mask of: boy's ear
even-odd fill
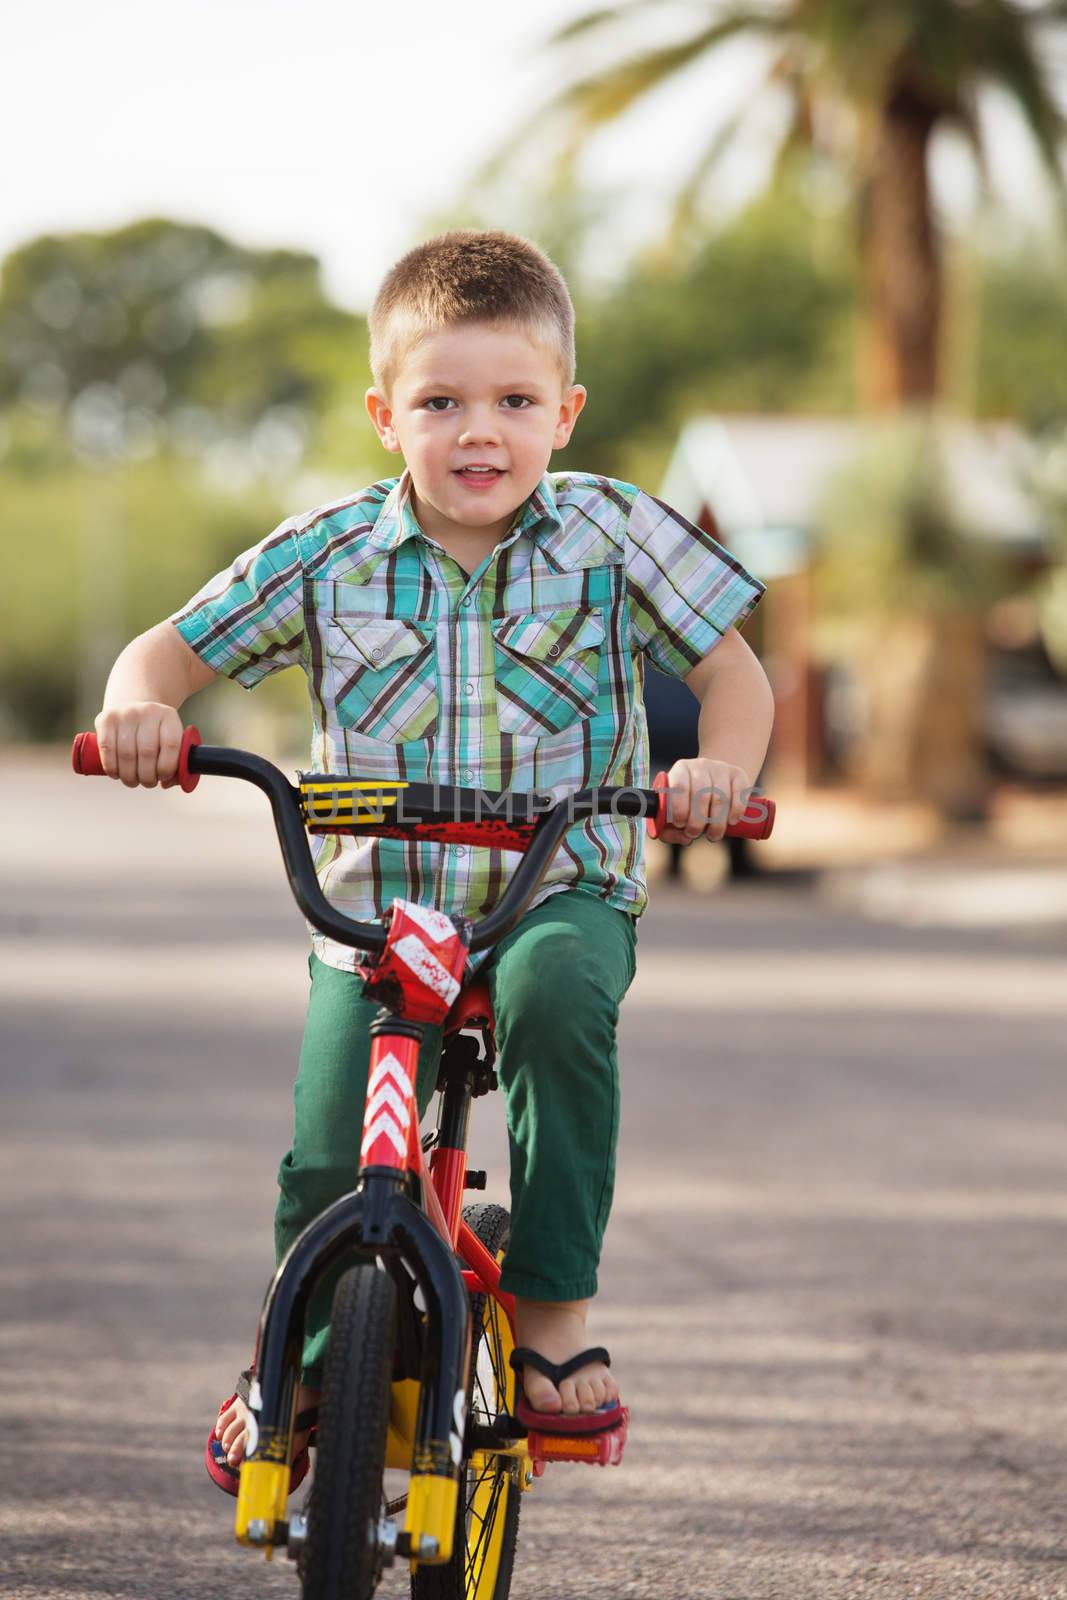
[[[365,396],[366,408],[380,440],[385,449],[392,452],[399,452],[401,447],[393,422],[393,415],[386,396],[377,388],[373,387],[367,390]]]
[[[564,393],[560,406],[559,416],[553,440],[553,449],[560,449],[568,443],[578,416],[585,404],[587,396],[587,390],[582,385],[573,385]]]

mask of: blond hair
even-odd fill
[[[369,314],[370,362],[375,385],[387,393],[403,357],[428,332],[474,322],[517,325],[556,350],[564,385],[573,384],[575,371],[574,308],[561,273],[542,250],[529,240],[501,231],[452,230],[429,240],[406,253],[389,271],[379,289]]]

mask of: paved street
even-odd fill
[[[621,1471],[554,1468],[524,1501],[515,1600],[579,1600],[606,1593],[645,1600],[1051,1599],[1067,1595],[1067,1121],[1065,1089],[1067,930],[1046,920],[947,928],[877,921],[800,883],[781,881],[699,895],[665,887],[640,929],[640,974],[624,1009],[621,1176],[593,1332],[610,1346],[634,1421]],[[247,1359],[270,1258],[275,1169],[288,1137],[290,1091],[306,993],[305,933],[281,876],[265,801],[256,792],[206,779],[192,798],[73,778],[60,755],[0,768],[0,992],[0,1339],[5,1451],[0,1457],[0,1591],[37,1600],[297,1593],[289,1562],[264,1563],[231,1542],[231,1505],[209,1484],[199,1457],[218,1403]],[[500,1104],[477,1104],[473,1148],[496,1197],[507,1193]],[[381,1594],[406,1594],[406,1574],[391,1573]]]

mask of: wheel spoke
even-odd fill
[[[475,1386],[478,1394],[481,1398],[482,1413],[490,1422],[495,1414],[490,1408],[490,1403],[481,1377],[476,1370],[475,1375]]]
[[[465,1514],[466,1518],[475,1517],[480,1521],[484,1520],[474,1508],[474,1501],[481,1486],[492,1473],[494,1469],[494,1463],[492,1457],[482,1469],[480,1475],[471,1483],[469,1493],[465,1501]],[[468,1482],[470,1479],[470,1474],[468,1474]]]
[[[476,1589],[487,1557],[493,1528],[505,1479],[503,1473],[498,1473],[491,1492],[490,1501],[484,1519],[480,1519],[481,1526],[476,1544],[470,1555],[467,1570],[468,1577]],[[477,1560],[480,1552],[482,1561]]]

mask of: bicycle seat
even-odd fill
[[[462,989],[444,1021],[444,1033],[448,1035],[473,1026],[477,1021],[484,1020],[488,1022],[490,1034],[493,1028],[493,1012],[487,980],[483,977],[477,977]]]

